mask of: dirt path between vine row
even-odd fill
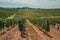
[[[57,25],[54,26],[50,25],[50,31],[51,32],[47,33],[55,38],[55,40],[60,40],[60,30],[57,30],[56,26],[57,27],[59,26]]]
[[[15,17],[17,15],[15,14],[14,14],[9,17],[7,18],[10,19],[11,19]]]
[[[14,35],[17,30],[17,24],[13,29],[12,27],[9,31],[5,31],[7,32],[1,36],[0,35],[0,40],[11,40],[12,39]]]
[[[27,32],[28,36],[28,40],[41,40],[41,37],[38,36],[36,32],[33,28],[26,19],[26,24],[27,22],[26,26],[28,30],[27,29],[28,34]]]
[[[35,26],[27,19],[28,23],[31,27],[34,27],[32,28],[36,31],[37,35],[42,39],[39,40],[55,40],[55,39],[50,37],[45,34],[40,30],[39,29],[39,28]]]

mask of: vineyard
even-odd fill
[[[48,26],[52,25],[55,26],[57,24],[60,24],[60,18],[35,18],[33,19],[28,19],[34,24],[35,26],[35,24],[39,26],[39,28],[42,27],[40,28],[47,30],[45,31],[50,31],[50,27]],[[59,29],[59,25],[58,26],[58,31]]]
[[[49,34],[50,36],[51,28],[54,30],[55,28],[57,31],[56,32],[58,31],[59,32],[58,35],[59,35],[60,32],[60,9],[32,9],[32,8],[28,8],[26,9],[26,8],[0,8],[0,36],[1,36],[6,33],[7,31],[11,30],[12,28],[15,28],[16,25],[18,25],[18,30],[19,30],[19,32],[21,32],[21,35],[22,37],[27,38],[29,36],[27,32],[29,32],[29,30],[30,30],[30,32],[33,31],[35,35],[35,37],[38,34],[38,32],[34,30],[34,27],[29,27],[29,25],[32,26],[32,24],[37,27],[38,30],[39,29],[40,31],[41,32],[42,29],[42,33],[44,32],[45,34],[44,35],[48,35]],[[34,37],[34,35],[30,33],[30,36],[33,35],[33,37],[32,38]],[[39,40],[40,38],[35,40]],[[56,40],[60,38],[56,38]],[[52,27],[50,27],[52,25]],[[55,27],[57,25],[57,27]],[[54,38],[53,40],[55,40]],[[26,20],[29,20],[29,21]],[[31,22],[31,25],[30,22]],[[14,17],[12,18],[12,17]],[[29,22],[29,21],[31,21]],[[28,29],[30,29],[28,30]],[[33,29],[31,30],[31,29]],[[39,34],[39,35],[41,35]],[[54,34],[55,35],[55,34]],[[39,36],[40,37],[40,36]],[[44,36],[45,37],[45,36]],[[58,36],[59,37],[59,36]],[[7,39],[6,39],[7,40]],[[33,40],[33,39],[32,39]],[[41,39],[42,40],[42,39]],[[46,40],[46,39],[45,40]],[[48,39],[49,40],[49,39]],[[51,40],[51,39],[50,40]]]

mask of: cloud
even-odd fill
[[[40,3],[36,1],[38,0],[0,0],[2,2],[7,3],[5,2],[10,3],[21,4],[27,4],[33,6],[35,6],[39,4]]]
[[[20,5],[23,4],[24,6],[26,5],[26,6],[30,6],[30,7],[49,8],[49,7],[52,7],[53,8],[53,7],[60,7],[60,0],[0,0],[0,2],[3,2],[3,3],[12,3],[12,4],[17,4],[19,6],[18,4],[20,4]],[[24,5],[24,4],[26,4]]]
[[[32,0],[0,0],[1,2],[5,2],[16,3],[21,3],[32,4],[37,2],[33,0]]]

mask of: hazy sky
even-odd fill
[[[27,7],[40,8],[60,8],[60,0],[0,0],[0,7]]]

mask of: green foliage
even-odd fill
[[[14,21],[15,23],[14,19],[5,19],[5,26],[9,28],[9,26],[11,26],[15,24]]]
[[[16,18],[12,19],[0,19],[0,29],[3,29],[5,27],[9,28],[10,26],[14,26],[13,25],[18,23],[17,19],[16,21],[15,19]]]
[[[45,20],[45,23],[44,23],[42,28],[46,30],[45,31],[49,32],[50,31],[49,22],[48,20]]]
[[[25,29],[26,25],[26,19],[22,19],[18,21],[19,27],[18,27],[20,31],[23,31]]]
[[[3,19],[0,19],[0,30],[4,28],[4,23]]]

